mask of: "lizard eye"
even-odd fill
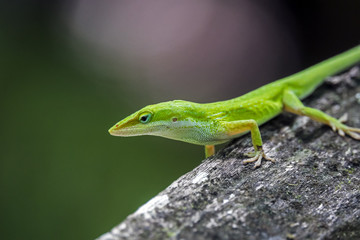
[[[140,115],[139,120],[141,123],[145,123],[144,124],[149,122],[151,117],[151,114],[150,113],[147,113]]]

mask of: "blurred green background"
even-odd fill
[[[229,43],[231,47],[225,55],[220,55],[224,46],[216,46],[218,39],[226,35],[225,42],[233,37],[222,32],[211,38],[207,34],[198,39],[199,43],[188,43],[170,55],[172,48],[161,50],[167,53],[149,52],[157,44],[143,47],[140,41],[140,53],[148,51],[145,47],[151,48],[146,56],[132,55],[132,46],[124,44],[119,48],[123,51],[113,51],[86,39],[86,34],[80,34],[73,20],[80,7],[94,5],[95,1],[18,1],[1,2],[0,37],[0,108],[1,112],[0,139],[1,239],[93,239],[110,229],[175,180],[198,165],[203,158],[203,147],[152,137],[117,138],[109,135],[107,130],[119,120],[147,104],[179,98],[205,102],[235,97],[266,82],[287,75],[360,43],[359,1],[310,1],[275,1],[270,5],[263,1],[259,1],[258,9],[272,17],[274,27],[267,30],[267,38],[260,37],[251,42],[246,51],[238,51],[236,56],[232,53],[245,44]],[[101,10],[104,17],[112,12],[105,11],[115,7],[108,3],[108,8],[94,7],[85,11],[92,20]],[[236,77],[241,69],[247,69],[249,75],[256,75],[258,79],[240,80]],[[251,21],[245,22],[244,37],[251,29],[268,26],[260,24],[253,26]],[[100,32],[96,25],[90,25],[93,36],[106,37],[106,32]],[[169,33],[180,39],[188,33],[185,28]],[[189,54],[180,61],[177,56],[189,47],[194,55]],[[214,49],[214,55],[197,57],[209,49]],[[148,43],[153,35],[160,32],[151,30],[144,42]],[[230,59],[223,63],[204,61],[207,59]],[[214,5],[211,10],[223,8],[219,2],[208,1]],[[195,51],[205,45],[204,38],[209,41],[208,48],[203,48],[200,53]],[[146,75],[146,70],[157,68],[161,69],[154,73]],[[127,30],[116,32],[121,36],[132,33]],[[165,74],[160,71],[170,58]],[[135,19],[141,18],[142,11],[136,11]],[[109,18],[111,24],[117,25],[116,18]],[[211,71],[214,81],[206,79]],[[220,70],[214,74],[211,70],[217,66]],[[123,9],[126,5],[117,4],[118,8]],[[289,44],[275,44],[280,40]],[[157,65],[153,65],[152,59],[157,59]],[[157,79],[170,79],[158,83]],[[188,59],[198,59],[190,64]],[[160,26],[171,24],[163,21]],[[124,25],[132,28],[130,22]],[[226,74],[220,71],[226,67]],[[249,58],[254,53],[257,58]],[[173,77],[177,82],[170,82]]]

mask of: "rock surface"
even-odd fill
[[[195,169],[181,177],[141,207],[108,233],[103,234],[98,240],[142,239],[255,239],[360,239],[360,142],[348,137],[342,137],[335,133],[328,127],[315,122],[307,118],[284,113],[260,128],[263,139],[265,153],[276,159],[276,163],[265,161],[260,168],[254,170],[252,164],[243,165],[242,160],[247,157],[243,154],[252,150],[250,137],[247,135],[233,141],[215,155],[205,160]],[[330,79],[329,83],[323,85],[310,97],[303,101],[305,105],[322,110],[331,115],[338,118],[347,112],[349,116],[348,125],[360,128],[360,82],[349,79],[359,75],[359,67],[356,67],[338,76]]]

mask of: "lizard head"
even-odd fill
[[[109,131],[110,134],[116,136],[127,136],[150,135],[160,136],[177,140],[186,141],[187,136],[193,133],[192,129],[195,125],[196,119],[200,119],[201,111],[196,111],[195,109],[198,104],[180,100],[173,101],[170,101],[147,106],[129,116],[115,124]]]

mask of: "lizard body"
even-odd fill
[[[258,126],[266,122],[285,111],[307,116],[312,119],[328,125],[342,136],[346,134],[355,139],[360,141],[360,129],[348,127],[338,120],[317,109],[306,107],[299,101],[311,94],[326,78],[339,72],[351,66],[360,61],[360,45],[345,52],[292,75],[268,84],[239,97],[225,101],[203,104],[180,100],[169,101],[147,106],[122,120],[109,129],[110,134],[117,136],[153,135],[205,146],[206,157],[210,156],[215,153],[214,145],[220,144],[250,132],[254,149],[253,153],[249,154],[250,158],[244,161],[244,163],[256,161],[255,167],[260,166],[262,158],[273,161],[270,157],[266,156],[262,148],[261,134]]]

